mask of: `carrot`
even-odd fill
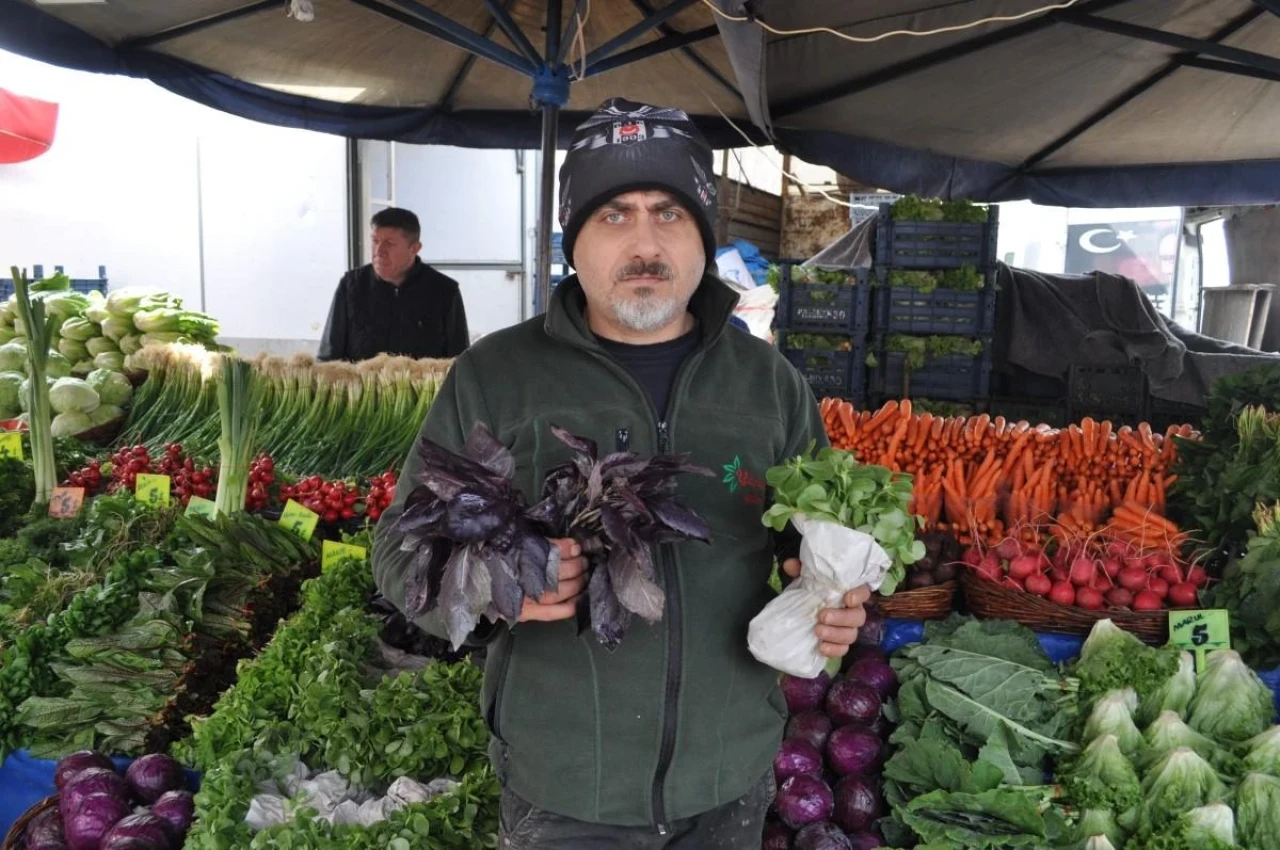
[[[889,421],[898,410],[898,402],[891,400],[888,401],[876,412],[868,423],[867,434],[873,433]]]
[[[857,433],[857,427],[853,415],[852,405],[847,402],[843,402],[836,407],[837,412],[841,425],[844,429],[847,435],[851,437]]]

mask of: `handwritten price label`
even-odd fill
[[[152,507],[170,507],[170,490],[171,482],[170,477],[165,475],[139,474],[136,480],[136,499]]]
[[[80,512],[84,501],[85,491],[84,487],[56,487],[52,492],[48,508],[48,516],[52,518],[63,519],[75,518]]]
[[[0,458],[11,458],[20,461],[24,459],[21,433],[17,432],[0,432]]]
[[[1230,648],[1229,613],[1223,609],[1206,609],[1193,611],[1169,611],[1170,644],[1192,652],[1195,656],[1197,670],[1204,669],[1204,657],[1208,651]]]
[[[367,550],[363,547],[355,545],[326,540],[322,544],[322,572],[327,572],[334,567],[348,560],[363,561],[367,559]]]
[[[218,511],[215,502],[198,496],[192,496],[189,501],[185,514],[187,516],[197,516],[202,517],[211,521],[216,519]]]
[[[298,534],[304,540],[309,541],[313,535],[319,519],[319,515],[291,499],[286,504],[278,524]]]

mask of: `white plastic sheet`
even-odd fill
[[[784,673],[803,678],[813,678],[821,673],[828,660],[819,653],[819,640],[815,632],[819,610],[826,608],[841,608],[844,593],[866,584],[873,590],[878,590],[892,563],[890,556],[871,535],[827,521],[812,521],[797,513],[790,522],[803,534],[800,555],[802,566],[801,575],[751,621],[748,634],[748,648],[757,660]]]

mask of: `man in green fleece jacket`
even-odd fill
[[[766,582],[776,555],[789,576],[799,575],[798,541],[776,539],[760,522],[767,500],[764,471],[826,438],[813,393],[795,369],[765,342],[727,327],[737,296],[706,269],[713,262],[716,191],[711,149],[683,112],[612,99],[578,128],[561,171],[560,213],[565,254],[578,273],[559,284],[545,316],[489,336],[457,358],[423,427],[422,435],[457,451],[476,422],[483,422],[515,455],[515,485],[536,501],[545,472],[568,459],[570,451],[550,434],[553,424],[596,441],[604,450],[629,450],[644,455],[681,451],[717,477],[681,476],[677,497],[709,523],[712,541],[662,545],[654,555],[666,597],[664,617],[653,625],[635,619],[620,646],[609,652],[589,632],[577,634],[574,609],[584,589],[584,559],[572,541],[555,541],[562,554],[559,586],[537,602],[526,600],[518,623],[483,623],[471,640],[488,644],[482,706],[492,731],[491,755],[502,785],[501,846],[510,850],[612,848],[756,848],[774,788],[771,766],[787,716],[776,673],[754,659],[747,649],[747,625],[772,597]],[[378,527],[372,565],[381,593],[403,608],[408,560],[395,525],[421,464],[411,451],[397,499]],[[824,655],[843,656],[863,623],[866,587],[848,591],[843,608],[822,610],[815,625]],[[434,635],[445,634],[437,611],[416,621]]]

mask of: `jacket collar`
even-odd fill
[[[544,327],[549,336],[580,347],[599,348],[596,338],[589,328],[586,317],[586,295],[576,274],[564,278],[556,287],[547,310]],[[734,290],[714,275],[706,274],[692,296],[688,309],[695,317],[702,332],[701,348],[710,346],[724,333],[739,297]]]

